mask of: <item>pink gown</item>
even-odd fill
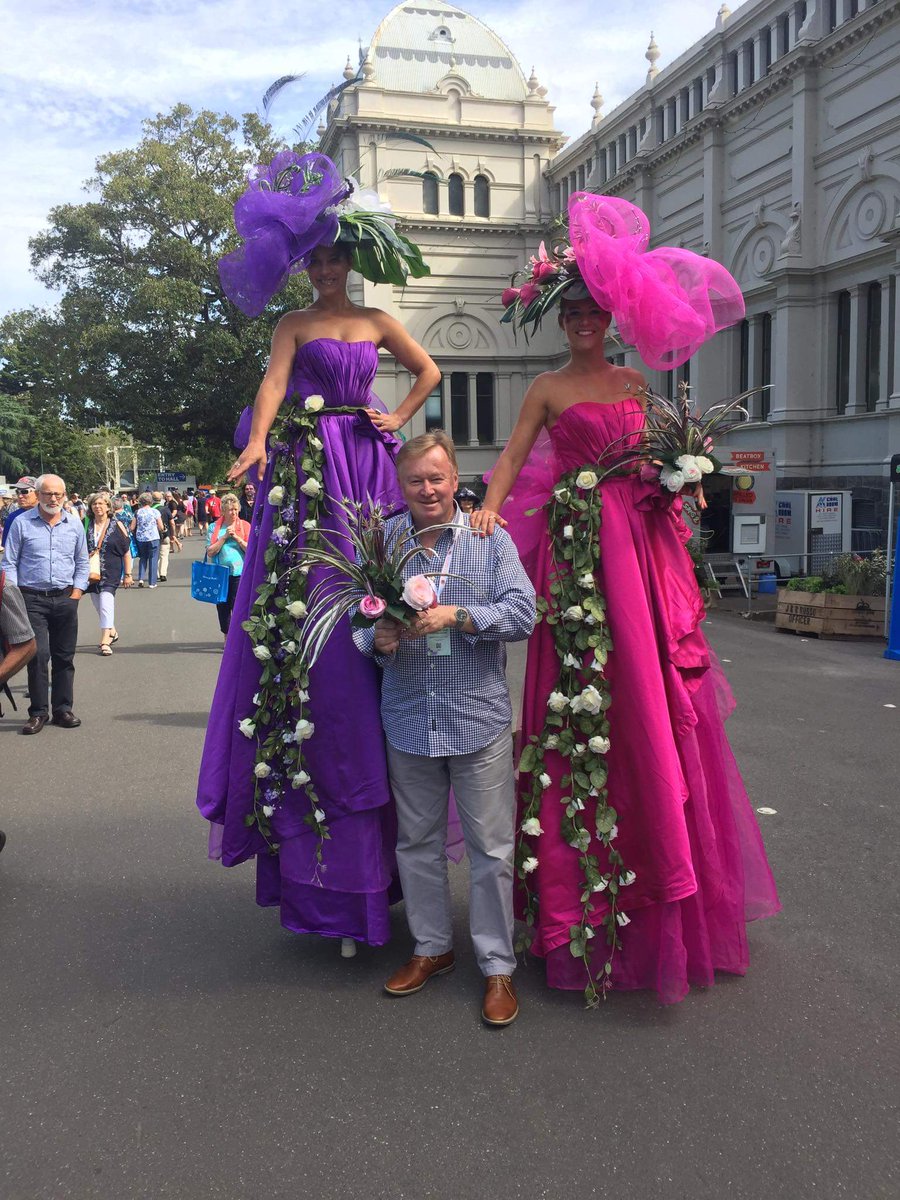
[[[755,818],[725,734],[724,719],[735,706],[726,680],[699,627],[705,610],[684,543],[689,535],[680,517],[680,501],[672,502],[657,485],[629,475],[603,484],[600,584],[614,645],[606,669],[611,691],[608,799],[618,813],[618,849],[638,879],[618,897],[632,923],[620,930],[623,949],[614,956],[613,989],[655,989],[662,1003],[678,1002],[693,985],[711,985],[717,970],[743,975],[748,965],[746,922],[778,912],[778,897]],[[599,460],[610,443],[632,433],[637,441],[642,424],[642,406],[632,397],[613,404],[581,402],[566,409],[531,458],[503,510],[539,594],[546,597],[551,563],[544,511],[528,518],[524,512],[545,500],[558,475]],[[584,964],[569,953],[569,927],[581,921],[579,854],[560,838],[560,783],[569,761],[549,750],[544,763],[554,782],[544,793],[540,817],[544,833],[534,844],[539,866],[529,880],[540,896],[534,952],[546,959],[547,982],[553,987],[583,989],[587,981]],[[557,685],[559,662],[551,629],[542,621],[529,642],[521,727],[524,738],[543,729],[548,695]],[[593,960],[600,971],[606,958],[602,928],[594,942]],[[606,864],[604,847],[593,840],[590,851]],[[600,895],[595,912],[599,924],[606,907]]]

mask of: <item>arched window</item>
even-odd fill
[[[480,174],[475,176],[474,185],[474,212],[476,216],[486,218],[490,216],[490,187],[488,178]]]
[[[423,213],[434,215],[439,215],[439,199],[438,180],[435,174],[431,172],[426,172],[423,177]]]
[[[449,211],[451,215],[461,216],[465,215],[464,192],[463,179],[459,174],[454,173],[449,176]]]

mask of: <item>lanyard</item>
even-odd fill
[[[442,565],[439,577],[436,581],[432,577],[431,582],[435,595],[437,601],[440,602],[441,595],[448,577],[448,571],[455,547],[457,539],[462,530],[460,525],[454,522],[454,527],[451,545]]]

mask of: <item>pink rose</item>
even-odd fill
[[[510,287],[503,290],[501,297],[501,302],[504,308],[507,308],[514,304],[519,297],[519,288]]]
[[[521,287],[519,294],[520,301],[523,307],[527,308],[540,294],[541,289],[536,283],[528,282]]]
[[[432,607],[437,603],[435,592],[430,580],[421,574],[408,578],[405,584],[402,595],[402,600],[411,608],[418,611],[423,611]]]
[[[363,616],[372,619],[376,619],[382,615],[387,607],[386,602],[380,597],[372,595],[366,595],[360,603],[360,611]]]

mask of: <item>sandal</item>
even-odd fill
[[[116,643],[119,639],[120,635],[116,632],[111,638],[109,644],[112,645]]]
[[[102,644],[98,647],[98,651],[101,656],[111,656],[113,652],[111,646],[108,644]]]

